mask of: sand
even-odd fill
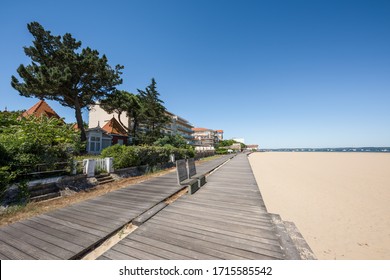
[[[294,222],[314,252],[318,259],[330,259],[369,260],[390,259],[390,154],[382,153],[305,153],[283,152],[269,152],[265,153],[253,153],[249,158],[254,173],[267,208],[270,213],[280,214],[283,220]]]

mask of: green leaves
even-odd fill
[[[124,67],[116,64],[115,68],[111,68],[105,55],[99,57],[99,52],[88,47],[80,51],[81,41],[77,41],[69,32],[61,36],[53,36],[50,31],[45,30],[38,22],[33,22],[28,25],[28,29],[34,38],[32,46],[24,48],[25,53],[31,60],[31,65],[20,65],[17,70],[22,82],[17,79],[14,75],[11,79],[11,84],[22,96],[42,98],[58,101],[62,105],[74,109],[78,125],[81,131],[81,138],[85,141],[85,131],[82,118],[81,109],[94,104],[105,96],[112,93],[116,90],[116,86],[122,83],[120,76]]]
[[[61,162],[68,161],[72,156],[72,151],[76,152],[79,146],[79,135],[70,126],[62,124],[62,121],[54,118],[40,117],[39,118],[31,117],[14,122],[5,120],[3,112],[0,116],[0,123],[5,124],[0,127],[1,131],[0,136],[0,153],[2,153],[2,161],[0,161],[0,166],[7,167],[7,172],[28,173],[35,168],[36,164],[44,164],[51,165],[57,162]]]

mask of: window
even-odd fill
[[[89,152],[94,153],[99,153],[101,150],[101,137],[96,136],[92,136],[90,137],[89,146]]]

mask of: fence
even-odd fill
[[[215,154],[215,151],[213,150],[207,150],[209,151],[204,151],[196,152],[195,157],[196,161],[197,160],[201,158],[212,156],[216,155]]]

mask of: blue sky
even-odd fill
[[[9,110],[26,109],[37,103],[36,99],[21,97],[9,84],[19,65],[31,63],[23,51],[23,46],[31,46],[32,38],[26,27],[28,22],[37,21],[57,36],[68,32],[88,46],[107,56],[111,65],[121,64],[125,66],[123,77],[124,82],[119,88],[135,93],[137,88],[144,89],[152,77],[156,78],[158,89],[167,109],[187,119],[196,126],[225,130],[225,138],[244,137],[247,144],[257,143],[263,148],[301,147],[390,146],[390,1],[346,1],[342,0],[272,1],[180,0],[150,1],[12,1],[4,0],[0,5],[0,110],[7,106]],[[70,108],[62,107],[57,102],[48,102],[68,122],[74,121],[74,113]]]

